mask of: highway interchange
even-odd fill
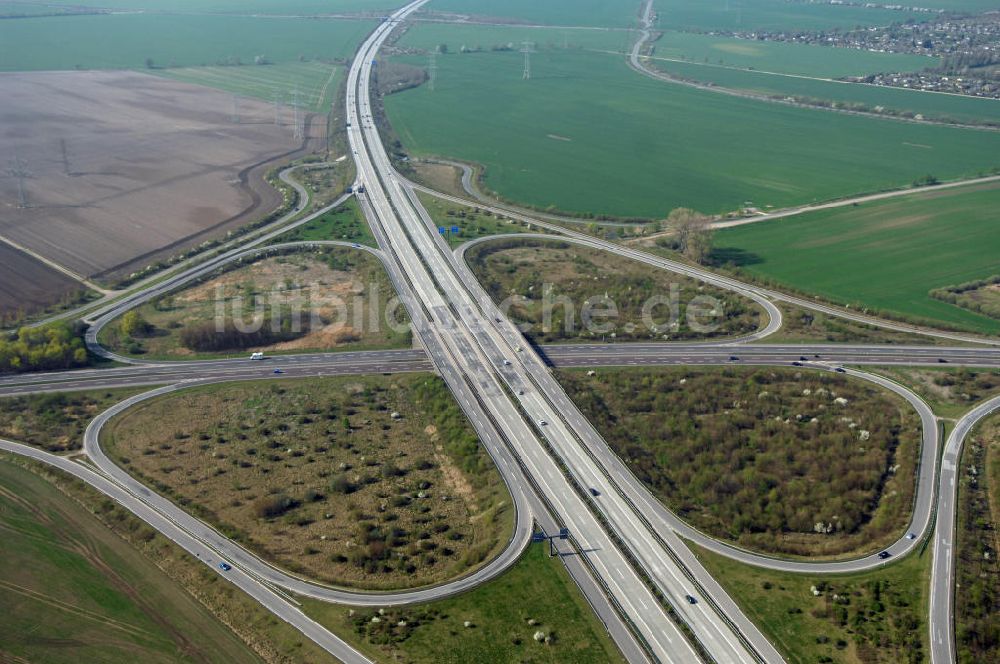
[[[681,537],[743,562],[776,569],[825,573],[870,569],[886,563],[875,556],[835,562],[787,561],[740,550],[693,529],[667,510],[625,466],[556,382],[550,367],[673,365],[802,365],[803,370],[834,371],[846,364],[844,372],[894,391],[910,402],[921,417],[924,437],[911,525],[888,550],[894,560],[911,552],[933,533],[930,633],[932,662],[954,662],[953,553],[957,463],[962,443],[975,423],[1000,406],[998,397],[965,415],[946,441],[938,473],[939,435],[936,417],[920,398],[902,386],[854,367],[865,365],[943,365],[1000,367],[998,342],[877,319],[761,288],[546,223],[500,205],[487,208],[560,234],[558,238],[609,251],[731,290],[757,302],[766,314],[766,324],[753,335],[720,343],[651,343],[573,344],[533,347],[479,285],[463,259],[464,246],[452,252],[414,192],[422,188],[394,171],[372,118],[370,84],[379,48],[397,24],[427,1],[416,0],[391,15],[363,43],[349,70],[347,100],[350,145],[365,192],[357,196],[378,243],[378,249],[359,247],[380,258],[408,311],[421,349],[288,355],[258,363],[243,359],[182,362],[143,362],[114,355],[98,344],[99,329],[129,309],[212,273],[223,265],[258,253],[326,243],[262,246],[288,228],[278,228],[118,299],[108,299],[89,312],[88,348],[126,366],[0,378],[0,395],[131,386],[159,386],[116,405],[90,423],[83,442],[87,465],[9,441],[0,441],[0,449],[34,458],[74,474],[125,507],[214,569],[221,559],[234,565],[226,577],[341,661],[365,662],[370,660],[300,612],[293,595],[356,605],[385,605],[426,601],[466,590],[502,573],[519,558],[536,524],[550,534],[566,526],[572,537],[559,545],[566,566],[628,661],[782,662],[782,656],[690,552]],[[506,481],[517,510],[516,530],[502,555],[474,573],[440,586],[390,594],[364,593],[329,587],[277,569],[129,476],[102,452],[99,431],[110,418],[144,400],[200,384],[238,380],[271,380],[278,365],[284,378],[434,370],[446,381]],[[981,346],[769,345],[760,342],[782,326],[778,300],[881,327]],[[484,204],[430,192],[457,203],[484,208]]]

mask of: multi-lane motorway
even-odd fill
[[[781,311],[772,302],[782,300],[880,326],[964,341],[981,340],[877,320],[761,289],[693,267],[606,242],[500,208],[493,210],[561,233],[561,238],[621,254],[659,269],[672,270],[742,294],[760,304],[767,321],[752,336],[716,343],[637,343],[531,346],[480,286],[461,257],[464,247],[452,253],[414,193],[418,187],[394,172],[372,117],[370,86],[380,46],[398,24],[427,0],[417,0],[389,16],[363,43],[349,70],[347,88],[348,136],[365,194],[358,196],[379,248],[365,248],[381,260],[409,313],[421,349],[280,356],[261,363],[242,359],[192,362],[137,362],[108,353],[97,342],[101,327],[130,308],[204,276],[228,262],[257,253],[277,230],[95,310],[87,339],[90,349],[130,366],[0,378],[0,396],[102,387],[164,385],[122,402],[92,421],[83,446],[91,467],[2,440],[0,447],[68,470],[109,495],[209,565],[224,558],[235,566],[228,578],[339,659],[352,662],[368,660],[299,612],[284,591],[334,602],[375,605],[424,601],[467,589],[501,573],[519,557],[536,522],[549,533],[568,526],[571,536],[563,561],[629,661],[781,662],[781,655],[691,553],[681,536],[751,565],[819,573],[869,569],[884,562],[873,556],[828,564],[780,560],[733,548],[693,529],[660,504],[620,460],[556,382],[550,367],[740,364],[801,366],[803,370],[836,370],[842,365],[1000,366],[1000,352],[994,347],[815,345],[767,345],[758,342],[781,326]],[[108,419],[147,398],[210,382],[274,378],[278,366],[286,378],[362,373],[436,370],[445,380],[501,472],[515,502],[518,523],[506,551],[475,573],[441,586],[402,593],[372,595],[328,587],[276,569],[130,477],[100,450],[99,431]],[[844,371],[880,384],[909,400],[921,417],[924,434],[910,537],[903,537],[889,548],[893,560],[912,551],[931,530],[936,510],[931,608],[932,655],[936,664],[953,661],[953,569],[951,547],[955,505],[955,468],[961,443],[973,424],[1000,405],[999,398],[964,417],[948,440],[938,479],[938,426],[929,408],[915,394],[883,378],[851,368]]]

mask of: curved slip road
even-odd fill
[[[515,514],[515,528],[508,544],[500,555],[473,573],[445,584],[395,592],[363,592],[339,588],[315,582],[276,568],[146,486],[112,461],[100,447],[100,435],[103,428],[113,417],[144,401],[194,387],[219,382],[214,380],[195,380],[187,383],[164,386],[127,398],[103,412],[91,421],[84,434],[83,451],[101,473],[129,493],[134,501],[142,502],[170,520],[177,527],[197,538],[231,563],[267,583],[301,595],[335,603],[365,606],[383,606],[417,603],[448,596],[468,589],[500,574],[516,561],[531,538],[533,528],[532,509],[527,497],[519,488],[523,483],[516,468],[510,467],[505,458],[501,460],[508,472],[503,474],[514,502]]]
[[[973,428],[985,418],[1000,410],[1000,397],[996,397],[981,404],[966,414],[958,421],[947,440],[942,458],[939,488],[940,495],[933,546],[933,556],[930,587],[930,607],[929,632],[932,664],[950,664],[956,661],[954,600],[955,594],[955,538],[959,475],[962,446]]]

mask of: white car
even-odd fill
[[[253,352],[250,357],[250,360],[264,360],[265,358],[264,353],[262,352]]]
[[[548,423],[544,420],[538,420],[539,427],[540,426],[546,426],[547,424]]]

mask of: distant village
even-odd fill
[[[889,26],[840,31],[767,32],[716,31],[708,34],[751,40],[801,43],[880,52],[923,55],[928,57],[928,67],[918,72],[887,72],[845,80],[881,85],[1000,99],[1000,10],[973,17],[944,15],[925,23],[909,21],[896,23]],[[830,4],[855,4],[862,6],[918,11],[922,9],[897,5],[880,5],[869,3],[852,3],[840,0],[830,0]]]

